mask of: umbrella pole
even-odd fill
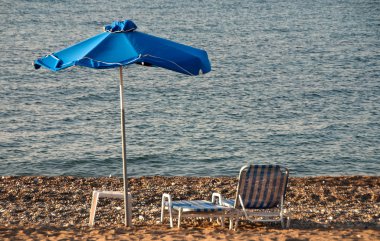
[[[124,219],[125,226],[130,227],[132,226],[131,208],[127,208],[132,206],[128,203],[132,200],[128,200],[128,187],[127,172],[126,153],[125,122],[124,102],[123,85],[123,74],[122,67],[121,65],[119,69],[120,79],[120,97],[121,119],[121,126],[122,148],[122,153],[123,169],[123,173],[124,193],[123,191],[124,197],[124,201],[125,221]]]

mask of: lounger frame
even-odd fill
[[[177,225],[179,229],[181,225],[181,219],[189,217],[204,218],[208,218],[212,219],[215,218],[220,221],[221,226],[224,227],[224,222],[225,218],[231,218],[231,215],[235,215],[235,213],[228,212],[232,209],[231,208],[220,205],[215,204],[215,198],[213,194],[211,202],[206,201],[202,200],[180,201],[173,201],[170,194],[165,193],[162,195],[161,216],[160,222],[163,223],[165,214],[167,211],[169,215],[170,227],[174,227],[173,222],[175,215],[177,216],[178,224]],[[190,207],[194,205],[194,208]]]

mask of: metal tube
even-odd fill
[[[127,168],[126,156],[126,152],[125,123],[124,101],[123,86],[123,78],[122,67],[121,65],[119,69],[120,79],[120,98],[121,120],[121,126],[122,148],[122,153],[123,169],[124,197],[124,203],[125,221],[124,219],[125,226],[130,227],[132,226],[132,222],[131,211],[128,207],[132,207],[129,205],[128,190]]]

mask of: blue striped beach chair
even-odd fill
[[[236,229],[238,225],[239,217],[244,217],[248,220],[254,222],[281,222],[282,227],[289,227],[290,223],[289,216],[286,215],[286,211],[284,208],[284,202],[288,180],[289,170],[278,165],[252,165],[248,166],[243,166],[240,171],[237,191],[235,199],[223,199],[221,194],[212,194],[219,199],[219,204],[224,206],[234,208],[237,214],[238,218],[236,218],[235,229]],[[231,229],[234,223],[230,222],[230,227]]]
[[[229,212],[232,208],[221,205],[215,204],[214,195],[211,202],[204,200],[185,200],[173,201],[170,194],[165,193],[162,197],[161,216],[161,224],[164,220],[164,215],[166,211],[169,213],[170,227],[173,227],[173,215],[176,214],[178,215],[178,228],[180,228],[181,223],[181,219],[185,217],[194,217],[213,218],[217,218],[217,220],[222,219],[221,226],[224,227],[224,218],[229,216]]]

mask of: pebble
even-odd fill
[[[91,206],[92,190],[106,190],[119,191],[123,190],[122,179],[114,177],[83,178],[77,177],[31,177],[27,176],[13,177],[6,177],[2,176],[0,184],[0,197],[1,203],[0,214],[0,224],[19,223],[32,223],[38,225],[52,225],[60,227],[77,226],[87,226],[89,211]],[[373,177],[364,176],[360,177],[290,177],[285,205],[290,213],[292,227],[330,227],[346,225],[365,225],[375,227],[380,222],[379,213],[380,177],[372,176]],[[132,202],[132,213],[133,223],[144,225],[154,225],[159,223],[161,207],[161,195],[165,192],[172,194],[173,200],[184,199],[199,199],[210,200],[212,192],[219,192],[226,198],[235,198],[237,181],[236,177],[158,177],[143,177],[130,179],[130,191],[133,197]],[[124,223],[124,216],[122,212],[123,200],[103,198],[99,200],[96,218],[96,225],[103,227],[118,225]],[[372,198],[355,198],[366,195]],[[317,195],[318,199],[311,198],[312,194]],[[334,202],[329,201],[334,196]],[[27,201],[24,197],[30,197]],[[201,218],[200,223],[205,222]],[[27,216],[25,210],[29,212]]]

